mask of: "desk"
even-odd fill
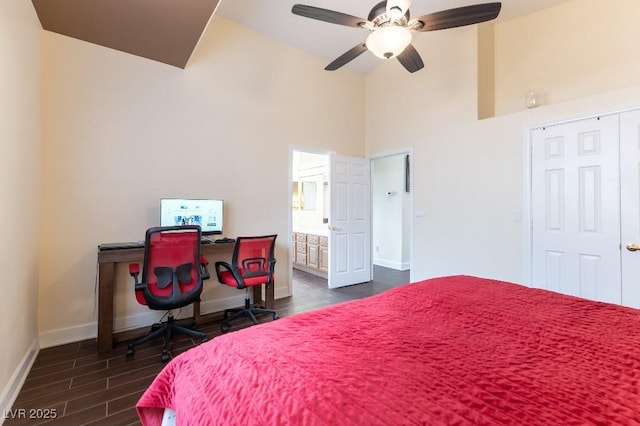
[[[144,247],[124,248],[98,249],[97,261],[98,265],[98,321],[97,338],[98,352],[102,353],[112,350],[114,341],[113,328],[115,273],[115,264],[122,262],[132,263],[137,262],[142,262],[144,257]],[[210,259],[209,270],[212,278],[204,282],[205,284],[211,280],[217,282],[214,265],[215,259],[225,258],[230,262],[235,243],[201,244],[201,254]],[[274,305],[274,285],[270,285],[265,292],[266,300],[262,301],[262,290],[261,286],[254,287],[254,301],[260,301],[266,307],[272,309]],[[193,308],[195,324],[201,323],[204,317],[200,315],[200,303],[195,302]],[[131,296],[134,297],[133,284],[131,284]]]

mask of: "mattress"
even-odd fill
[[[475,425],[508,424],[521,425],[640,424],[640,311],[615,305],[596,302],[510,283],[468,276],[450,276],[408,284],[371,297],[322,308],[219,336],[176,357],[163,369],[138,402],[137,410],[144,425],[159,425],[168,407],[181,425],[316,425],[464,424]]]

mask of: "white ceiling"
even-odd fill
[[[337,11],[358,17],[367,18],[369,11],[379,0],[222,0],[216,13],[237,23],[326,60],[327,64],[351,48],[365,40],[367,34],[365,30],[327,23],[291,14],[293,4],[300,3]],[[497,21],[511,19],[568,1],[569,0],[503,0],[501,12]],[[410,9],[413,18],[434,12],[474,4],[489,2],[492,0],[414,0]],[[345,66],[352,70],[364,74],[369,72],[381,61],[369,52],[366,52]]]

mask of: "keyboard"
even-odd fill
[[[215,240],[215,243],[219,244],[230,243],[234,243],[235,241],[235,239],[231,238],[223,237],[225,238],[220,238]]]
[[[108,250],[125,249],[144,248],[144,241],[136,241],[134,242],[127,242],[107,243],[103,243],[98,246],[99,250]]]

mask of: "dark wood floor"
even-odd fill
[[[141,345],[131,359],[124,356],[126,343],[118,344],[111,353],[97,354],[95,339],[84,341],[41,350],[11,411],[4,414],[6,418],[4,425],[31,425],[36,424],[59,425],[127,425],[140,424],[135,409],[136,402],[164,365],[159,358],[162,341]],[[366,297],[409,282],[409,271],[398,271],[374,266],[374,280],[364,284],[329,290],[325,280],[294,269],[293,297],[275,300],[279,316],[283,317],[333,304]],[[199,343],[188,338],[177,336],[172,340],[171,355],[175,356]],[[220,322],[215,322],[198,327],[211,339],[220,334]],[[250,324],[246,323],[236,327],[241,328]]]

